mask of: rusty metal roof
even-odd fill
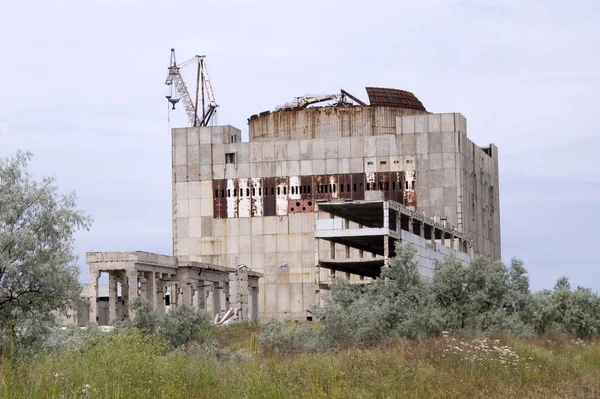
[[[384,88],[366,87],[367,94],[369,95],[370,106],[376,106],[413,109],[427,112],[425,108],[419,99],[412,93],[407,91],[395,89]]]

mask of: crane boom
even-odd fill
[[[180,99],[183,104],[191,126],[207,126],[210,120],[215,113],[217,106],[209,77],[204,56],[197,56],[193,59],[178,65],[175,56],[175,50],[171,48],[171,59],[165,84],[171,88],[171,93],[166,96],[169,102],[173,105],[173,109],[175,109],[175,105]],[[198,68],[196,90],[196,100],[194,104],[180,71],[181,67],[189,64],[197,59]],[[202,99],[201,112],[200,114],[198,92],[200,87],[202,90]],[[178,98],[173,97],[172,89],[174,85]],[[208,104],[205,108],[205,93],[208,100]]]

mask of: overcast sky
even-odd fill
[[[81,281],[88,281],[85,251],[143,250],[170,254],[172,250],[170,128],[188,124],[181,106],[168,120],[164,86],[171,47],[175,47],[180,61],[205,53],[219,109],[217,123],[238,126],[247,138],[247,117],[304,94],[337,92],[342,88],[366,100],[365,85],[411,90],[431,112],[459,112],[467,117],[469,137],[479,145],[499,145],[502,245],[504,261],[520,257],[529,271],[532,289],[551,288],[558,277],[566,274],[574,283],[600,290],[600,184],[598,119],[600,84],[600,1],[519,0],[443,1],[250,1],[28,1],[4,1],[0,10],[0,41],[3,54],[0,69],[0,157],[12,155],[19,149],[34,152],[31,170],[36,176],[53,175],[64,192],[77,191],[80,207],[92,215],[94,223],[90,231],[77,234],[76,250],[82,267]]]

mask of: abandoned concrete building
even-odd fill
[[[375,277],[394,254],[395,242],[409,242],[416,246],[420,271],[425,276],[432,276],[434,260],[441,260],[452,253],[467,264],[475,253],[501,258],[499,199],[498,149],[494,144],[481,148],[468,139],[466,118],[458,113],[430,113],[412,93],[396,89],[366,88],[369,105],[344,91],[339,94],[313,98],[307,97],[249,118],[249,141],[242,142],[241,131],[231,126],[204,126],[172,129],[173,189],[173,258],[163,261],[188,265],[202,264],[234,269],[242,263],[261,275],[252,308],[259,318],[311,319],[311,310],[334,278],[345,278],[361,283]],[[161,294],[148,269],[140,267],[137,275],[150,283],[153,301]],[[203,298],[200,279],[195,279],[183,295],[189,303],[190,297]],[[152,275],[165,274],[163,263],[158,262]],[[322,100],[337,101],[318,105]]]

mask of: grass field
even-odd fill
[[[283,356],[262,356],[254,352],[253,335],[258,332],[254,325],[213,329],[209,335],[220,347],[246,353],[244,360],[218,361],[193,347],[185,352],[171,352],[163,341],[136,333],[117,334],[84,352],[71,352],[20,363],[3,361],[0,373],[0,396],[6,398],[252,398],[317,398],[321,397],[342,398],[587,398],[600,397],[600,341],[585,342],[561,336],[548,336],[527,340],[504,336],[465,341],[449,336],[416,341],[398,340],[377,348],[348,350],[332,354],[298,354]]]

